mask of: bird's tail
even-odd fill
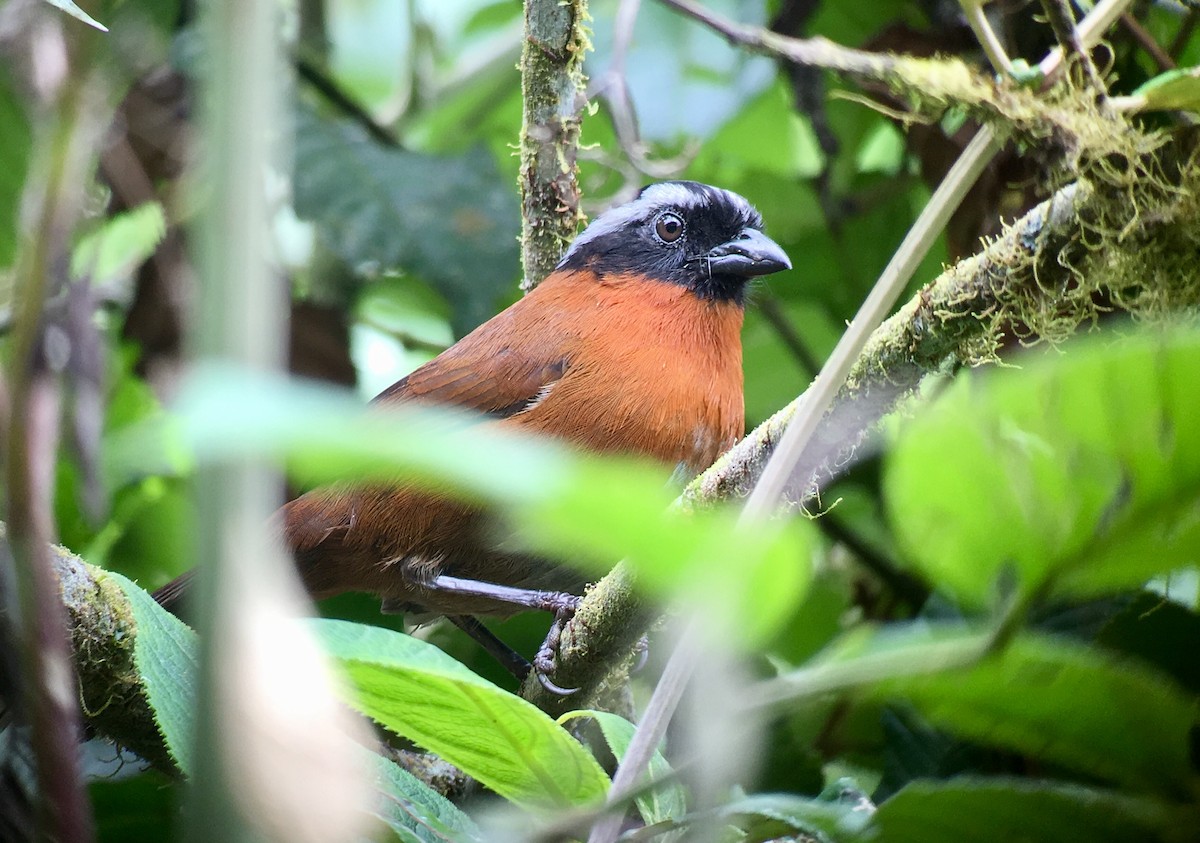
[[[182,611],[186,610],[187,602],[195,572],[190,569],[153,592],[152,596],[161,606],[176,616],[180,616]]]
[[[330,574],[337,574],[339,563],[349,563],[358,558],[341,546],[340,540],[352,519],[349,513],[349,499],[323,492],[311,492],[290,502],[276,512],[272,520],[272,528],[282,535],[286,546],[297,562],[297,570],[307,590],[315,597],[328,596],[343,590],[336,581],[329,581]],[[177,616],[186,614],[196,572],[189,570],[155,591],[152,596],[161,606]]]

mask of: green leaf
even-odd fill
[[[775,634],[806,594],[812,577],[813,531],[805,521],[780,521],[755,526],[753,532],[739,527],[733,510],[684,513],[671,509],[659,486],[638,487],[625,481],[612,463],[581,461],[575,479],[515,515],[529,532],[534,548],[592,564],[601,570],[612,560],[626,558],[636,568],[639,586],[664,595],[676,594],[714,608],[713,621],[727,624],[724,632],[740,645],[754,646]]]
[[[382,798],[374,814],[387,825],[403,843],[447,843],[451,841],[477,841],[482,839],[481,833],[473,820],[440,794],[396,764],[365,748],[360,748],[366,762],[370,767],[374,784]]]
[[[639,787],[649,782],[658,781],[662,783],[636,797],[636,805],[646,825],[682,819],[687,809],[686,791],[674,776],[672,768],[660,752],[656,750],[649,763],[648,768],[638,783]],[[623,761],[629,745],[636,731],[636,726],[624,718],[612,713],[596,710],[578,710],[559,717],[559,723],[564,724],[574,719],[589,718],[597,723],[610,750],[619,762]]]
[[[129,601],[137,631],[134,646],[134,660],[163,738],[172,757],[186,776],[191,770],[191,738],[197,690],[197,640],[192,630],[157,604],[146,591],[122,575],[110,571],[100,574],[118,585]],[[481,839],[478,830],[470,818],[430,788],[391,762],[366,749],[362,749],[372,770],[374,782],[382,798],[375,814],[403,840],[438,843]]]
[[[106,220],[101,227],[85,236],[74,249],[71,262],[71,273],[74,278],[88,277],[95,285],[108,285],[126,278],[152,255],[165,234],[167,222],[160,202],[151,201]]]
[[[1097,777],[1174,795],[1184,793],[1194,778],[1189,759],[1189,734],[1195,718],[1193,698],[1159,673],[1134,660],[1123,659],[1065,638],[1031,634],[1018,635],[1006,648],[994,653],[991,635],[958,626],[911,623],[875,631],[860,629],[849,634],[814,663],[765,684],[755,696],[761,701],[811,699],[837,692],[881,704],[905,700],[936,726],[977,743],[1005,748]]]
[[[781,793],[777,794],[756,794],[736,799],[721,806],[717,812],[717,816],[735,821],[738,826],[746,830],[752,840],[774,840],[789,836],[805,835],[821,842],[848,840],[865,825],[870,817],[869,809],[852,803],[848,804]]]
[[[1194,563],[1200,550],[1200,509],[1194,505],[1200,486],[1200,426],[1191,423],[1200,392],[1195,373],[1200,365],[1200,341],[1194,333],[1165,338],[1139,337],[1110,344],[1078,343],[1064,356],[1031,359],[1025,369],[991,372],[988,377],[965,377],[903,431],[889,459],[884,480],[885,497],[900,544],[934,584],[969,608],[988,605],[1002,579],[1014,579],[1022,592],[1091,596],[1140,586],[1153,575]]]
[[[49,4],[86,23],[103,32],[109,31],[106,27],[91,17],[74,3],[69,0],[45,0]]]
[[[116,583],[124,593],[131,607],[137,631],[134,646],[134,660],[159,729],[170,755],[186,776],[191,770],[193,720],[197,695],[197,642],[194,632],[182,622],[165,610],[143,589],[122,575],[109,571],[101,575]]]
[[[432,156],[380,145],[353,122],[321,119],[303,105],[297,109],[294,180],[296,213],[319,224],[331,249],[351,266],[401,267],[425,279],[456,306],[455,328],[463,333],[493,315],[496,299],[514,288],[520,275],[516,238],[519,228],[518,208],[511,187],[499,177],[490,154],[477,149],[455,157]]]
[[[867,696],[883,701],[902,699],[912,704],[933,724],[974,742],[1006,748],[1095,777],[1180,796],[1193,776],[1189,758],[1189,733],[1195,718],[1193,699],[1170,681],[1136,661],[1120,659],[1068,639],[1028,634],[1019,636],[1006,648],[967,669],[948,669],[879,681],[866,688]],[[882,634],[868,646],[874,653],[885,643],[896,667],[936,642],[942,645],[979,639],[954,629],[912,629]]]
[[[1185,810],[1168,806],[1154,800],[1070,784],[1008,779],[958,779],[947,782],[916,781],[880,805],[862,839],[904,843],[1006,843],[1019,840],[1025,843],[1067,843],[1071,841],[1094,843],[1187,839],[1200,821],[1194,809]]]
[[[609,779],[590,754],[561,727],[536,707],[484,680],[430,644],[390,630],[331,620],[314,620],[314,627],[331,654],[339,661],[358,691],[353,705],[388,728],[439,755],[502,796],[524,806],[542,807],[593,804],[603,800]]]
[[[668,513],[672,497],[665,467],[630,458],[585,456],[556,442],[519,436],[461,412],[413,406],[368,410],[341,394],[217,367],[199,370],[180,396],[178,425],[171,429],[147,428],[113,443],[114,471],[136,476],[139,462],[158,467],[172,443],[186,442],[199,461],[214,462],[245,456],[257,459],[288,458],[292,468],[303,480],[325,482],[348,479],[415,482],[470,501],[487,502],[499,508],[518,529],[512,540],[531,550],[570,560],[600,575],[624,557],[634,565],[644,588],[665,596],[681,594],[722,609],[715,617],[726,624],[730,639],[751,644],[773,635],[805,595],[812,570],[813,530],[806,522],[772,523],[748,532],[737,528],[731,512]]]
[[[1149,80],[1135,90],[1130,98],[1140,100],[1140,110],[1181,110],[1200,111],[1200,66],[1169,70]]]

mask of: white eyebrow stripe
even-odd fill
[[[598,216],[583,232],[579,234],[561,260],[560,265],[568,260],[583,246],[622,229],[634,222],[646,220],[654,213],[665,208],[672,207],[684,210],[711,203],[708,190],[721,196],[733,206],[743,208],[747,217],[757,216],[751,205],[742,197],[724,189],[709,187],[705,190],[698,190],[687,183],[664,182],[649,185],[638,198],[628,203],[611,209]]]

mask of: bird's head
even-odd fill
[[[633,201],[601,213],[576,239],[556,268],[570,270],[587,270],[602,276],[612,274],[634,274],[688,288],[703,299],[743,302],[748,279],[792,268],[785,252],[762,232],[762,216],[743,197],[726,190],[691,181],[671,181],[646,186]]]

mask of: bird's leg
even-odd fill
[[[566,592],[533,590],[501,585],[478,580],[440,575],[433,578],[425,587],[441,592],[487,598],[512,605],[557,613],[564,611],[574,612],[583,598]]]
[[[447,615],[447,619],[465,632],[479,644],[519,681],[523,681],[528,675],[531,668],[530,662],[502,641],[476,618],[468,615]]]
[[[555,684],[547,677],[555,669],[555,654],[564,626],[574,615],[582,599],[576,595],[558,591],[541,591],[511,587],[476,580],[439,575],[425,587],[449,593],[482,597],[527,608],[553,612],[555,619],[532,664],[533,670],[539,681],[548,691],[565,696],[574,693],[577,689],[566,689]],[[481,644],[495,655],[489,644],[477,637]],[[488,631],[484,630],[490,638],[508,649]],[[475,638],[474,633],[465,627],[461,627]],[[505,664],[505,659],[498,657]]]

